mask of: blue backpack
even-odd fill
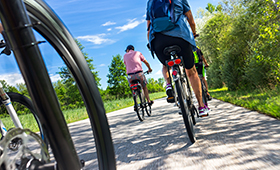
[[[172,0],[153,0],[151,8],[151,17],[152,15],[151,23],[154,31],[157,32],[169,31],[175,27],[175,21],[174,8],[174,4]]]

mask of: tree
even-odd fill
[[[14,86],[10,86],[5,80],[0,80],[0,82],[2,85],[4,91],[7,92],[19,92]]]
[[[75,40],[81,51],[86,60],[87,63],[94,77],[96,83],[99,88],[101,84],[100,83],[101,78],[98,77],[98,71],[95,71],[95,68],[93,64],[92,65],[93,59],[91,58],[89,58],[87,53],[83,51],[84,47],[79,41]],[[59,68],[60,69],[60,73],[59,71],[58,73],[64,82],[69,82],[73,84],[74,84],[75,81],[70,72],[66,66]]]
[[[82,97],[74,80],[74,79],[70,73],[70,72],[66,66],[59,68],[60,70],[59,74],[62,80],[54,84],[55,90],[57,94],[59,100],[61,104],[64,109],[81,107],[83,106],[83,102]],[[100,86],[100,80],[101,80],[98,76],[98,71],[95,71],[95,68],[93,64],[92,65],[93,59],[89,58],[87,53],[83,52],[84,46],[83,48],[82,44],[75,40],[77,44],[81,50],[91,71],[97,85]]]
[[[150,78],[146,81],[148,82],[147,86],[149,93],[161,92],[165,91],[164,86],[163,88],[164,80],[165,79],[161,78],[157,79],[159,80],[155,80],[154,78]]]
[[[119,55],[113,56],[111,63],[109,67],[109,74],[107,75],[108,79],[107,83],[108,83],[109,94],[114,95],[118,98],[126,97],[131,94],[130,87],[129,89],[129,84],[126,77],[126,68],[123,61],[122,56],[118,54]]]

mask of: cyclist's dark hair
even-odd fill
[[[126,52],[128,50],[134,50],[134,46],[132,45],[128,45],[125,51]]]

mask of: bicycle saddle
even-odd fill
[[[177,45],[171,45],[173,46],[166,47],[164,48],[163,53],[166,55],[170,56],[171,54],[171,52],[175,52],[177,55],[181,50],[181,48]]]

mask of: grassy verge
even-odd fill
[[[123,99],[111,101],[106,101],[105,100],[104,105],[106,112],[107,113],[124,108],[131,106],[133,106],[133,101],[132,97],[127,99]],[[63,111],[63,113],[67,123],[75,122],[81,120],[87,119],[88,117],[86,110],[86,108],[78,108],[80,109],[76,109]],[[20,121],[23,123],[23,127],[31,130],[36,132],[40,130],[39,129],[35,120],[32,114],[27,114],[29,115],[23,115],[19,116]],[[9,116],[5,118],[1,118],[2,121],[7,129],[14,127],[12,121]],[[166,96],[165,92],[158,92],[160,93],[156,93],[150,94],[150,98],[153,100],[161,98]]]
[[[106,101],[105,100],[104,105],[106,112],[107,113],[124,108],[131,106],[133,106],[134,103],[133,98],[126,98],[128,99],[123,99],[111,101]],[[149,95],[151,100],[153,100],[161,98],[166,96],[166,93],[164,92],[159,92],[157,93],[153,93]]]
[[[270,115],[279,119],[280,117],[280,87],[278,87],[272,90],[268,89],[258,89],[251,91],[230,91],[225,87],[220,89],[213,89],[208,91],[210,92],[213,97],[223,101],[232,103],[246,108],[264,113],[268,115]]]

